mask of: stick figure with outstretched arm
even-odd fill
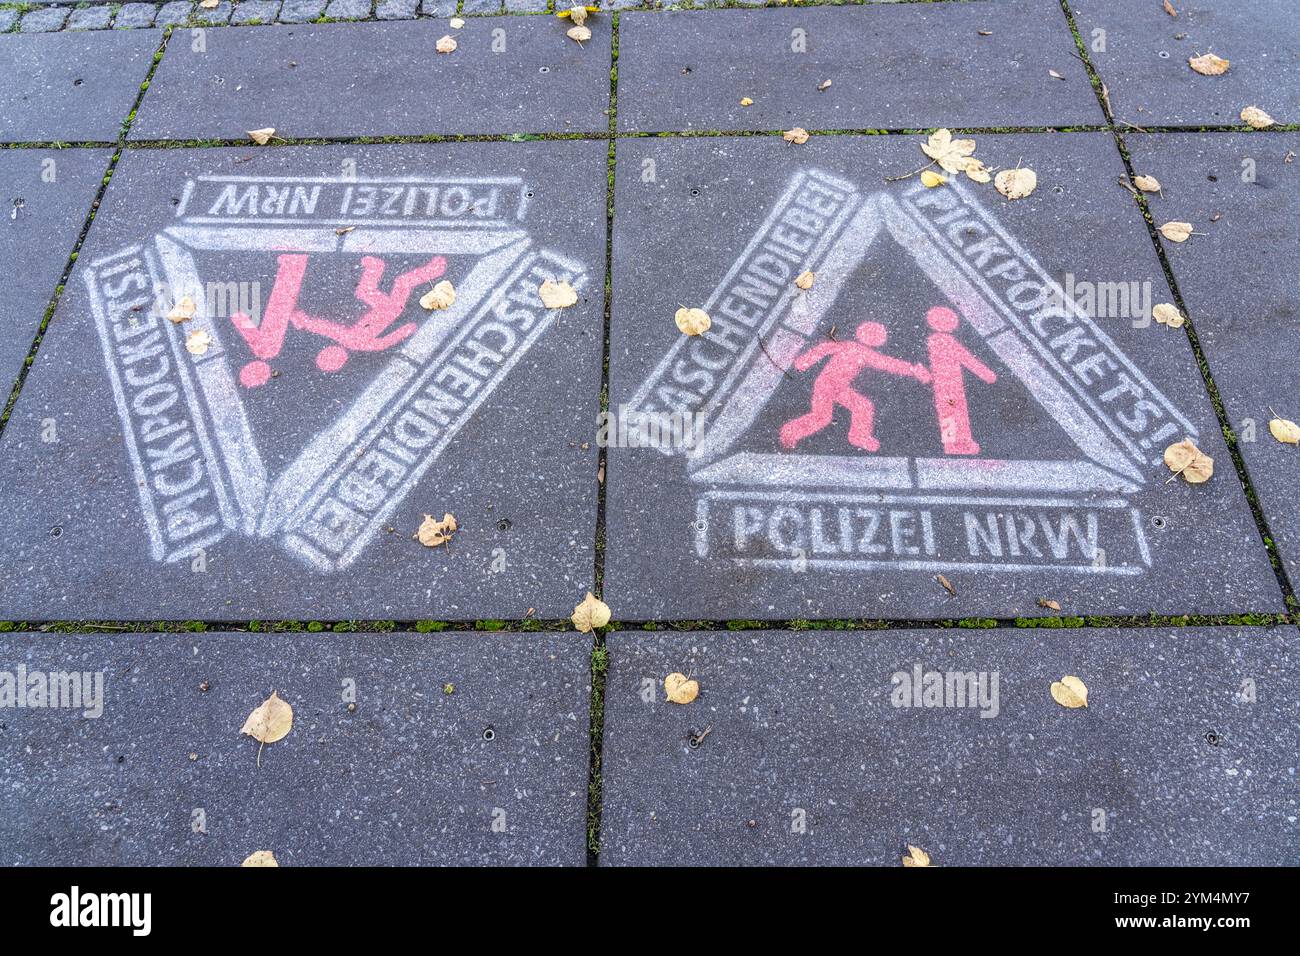
[[[824,359],[830,359],[813,384],[810,412],[784,423],[780,431],[780,441],[785,448],[793,448],[802,440],[822,430],[831,422],[836,404],[845,408],[851,413],[847,440],[856,447],[873,452],[880,448],[873,433],[875,410],[873,402],[853,388],[854,379],[863,371],[869,368],[900,376],[912,377],[925,384],[930,377],[924,366],[911,364],[883,354],[876,349],[888,339],[886,329],[878,322],[864,322],[857,327],[854,341],[830,341],[821,343],[797,356],[792,364],[800,371],[805,371]]]
[[[945,307],[933,307],[927,313],[927,323],[933,331],[928,337],[927,342],[935,408],[945,453],[953,455],[974,455],[979,453],[980,447],[971,434],[970,420],[964,381],[965,372],[970,371],[987,384],[995,383],[997,375],[961,344],[953,334],[959,324],[959,318],[953,310]]]

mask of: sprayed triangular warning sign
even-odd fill
[[[664,430],[690,420],[695,441],[683,450],[690,476],[701,487],[696,546],[701,555],[722,550],[743,563],[780,567],[795,562],[858,568],[887,566],[932,569],[963,563],[1004,571],[1046,566],[1137,574],[1150,562],[1138,515],[1126,498],[1144,485],[1144,471],[1171,439],[1197,431],[1118,349],[1089,316],[976,201],[965,185],[864,194],[851,183],[816,170],[797,173],[769,215],[707,302],[714,326],[700,339],[678,339],[624,412]],[[925,314],[924,351],[912,362],[893,355],[888,319],[851,316],[839,300],[878,242],[896,243],[940,296]],[[970,395],[997,382],[1018,384],[1068,438],[1075,454],[1060,458],[988,453],[971,427]],[[856,382],[910,379],[917,427],[935,428],[940,454],[904,454],[881,444],[875,433],[872,388]],[[814,376],[809,408],[746,442],[772,397],[793,376]],[[837,411],[849,419],[842,453],[803,451]],[[790,281],[805,269],[817,274],[816,286],[805,293]],[[729,512],[722,532],[710,534],[719,507]]]

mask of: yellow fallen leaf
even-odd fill
[[[740,103],[741,107],[747,107],[752,105],[754,101],[750,97],[746,96],[741,98]]]
[[[1200,74],[1210,76],[1220,75],[1226,72],[1230,65],[1230,61],[1211,53],[1207,53],[1200,56],[1189,57],[1189,64],[1194,71]]]
[[[1248,106],[1241,111],[1240,118],[1254,129],[1262,129],[1267,128],[1275,124],[1274,120],[1266,111],[1254,106]]]
[[[560,18],[571,18],[573,22],[580,25],[585,22],[589,14],[593,14],[599,12],[599,6],[586,6],[576,5],[562,10],[557,10],[556,16]]]
[[[241,863],[241,867],[279,867],[278,863],[275,859],[272,852],[267,850],[259,850],[251,854]]]
[[[926,143],[922,145],[922,151],[941,166],[947,172],[957,174],[964,171],[969,158],[976,148],[976,141],[968,139],[953,139],[950,129],[942,128],[929,135]]]
[[[1269,421],[1270,432],[1277,441],[1293,445],[1300,444],[1300,426],[1290,420],[1275,417]]]
[[[1020,168],[1004,170],[998,173],[994,181],[995,186],[1000,193],[1011,201],[1027,197],[1035,190],[1037,183],[1036,173],[1032,169],[1021,167]]]
[[[247,135],[258,145],[266,145],[276,132],[274,126],[260,129],[247,131]]]
[[[698,695],[700,687],[697,680],[689,679],[683,674],[675,672],[670,674],[664,679],[664,686],[667,699],[671,702],[683,705],[691,703]]]
[[[929,169],[921,171],[920,180],[923,185],[928,188],[933,188],[945,184],[948,180],[943,176]]]
[[[799,127],[795,127],[783,133],[783,137],[785,141],[798,145],[805,144],[809,137],[808,132],[804,129]]]
[[[587,592],[583,601],[575,606],[571,619],[575,627],[581,632],[590,632],[597,628],[607,625],[611,617],[610,607],[595,597],[591,592]]]
[[[426,547],[435,547],[448,543],[458,528],[455,517],[450,513],[444,513],[443,519],[439,520],[428,514],[424,514],[424,519],[417,531],[417,540]]]
[[[1165,463],[1176,475],[1181,475],[1188,483],[1197,484],[1207,481],[1213,475],[1213,459],[1197,448],[1191,440],[1187,438],[1166,448],[1163,457]]]
[[[1166,223],[1159,227],[1160,233],[1166,238],[1174,242],[1179,243],[1186,241],[1193,233],[1193,227],[1191,223],[1179,221],[1172,221]]]
[[[967,159],[964,170],[968,178],[978,183],[988,183],[992,177],[992,172],[979,160],[972,157]]]
[[[279,697],[277,692],[273,691],[271,696],[250,713],[239,733],[249,735],[263,744],[275,743],[288,735],[292,728],[293,720],[293,711],[291,705]]]
[[[1134,185],[1141,191],[1151,193],[1157,193],[1161,190],[1161,186],[1159,182],[1154,176],[1146,175],[1138,175],[1133,178]]]
[[[441,280],[427,293],[418,301],[423,308],[430,310],[442,310],[450,307],[456,300],[456,292],[451,282],[447,280]]]
[[[200,0],[199,6],[204,9],[215,9],[219,4],[220,0]]]
[[[912,845],[907,845],[908,854],[902,857],[902,864],[904,868],[931,867],[931,857],[922,849]]]
[[[566,35],[570,38],[580,43],[585,42],[591,39],[592,33],[590,29],[584,25],[579,24],[571,27],[566,31]]]
[[[185,296],[176,302],[166,317],[171,321],[178,324],[186,321],[194,316],[196,309],[196,304],[189,296]]]
[[[1152,315],[1157,323],[1166,325],[1172,328],[1181,328],[1186,319],[1177,306],[1171,303],[1159,303],[1152,308]]]
[[[682,333],[689,336],[697,336],[707,331],[711,326],[711,319],[707,312],[699,308],[688,308],[684,307],[678,309],[675,314],[675,324]]]
[[[185,343],[186,350],[192,354],[198,356],[205,354],[212,342],[210,334],[205,330],[200,329],[192,332],[187,336]]]
[[[545,308],[550,309],[558,309],[573,306],[578,300],[577,293],[567,281],[557,282],[548,278],[539,287],[539,296]]]
[[[436,52],[440,54],[448,54],[455,51],[458,45],[454,37],[449,35],[445,35],[436,42],[435,47]]]
[[[794,284],[799,288],[806,291],[811,288],[814,283],[815,277],[815,273],[805,270],[795,279]]]
[[[1085,684],[1077,676],[1067,675],[1060,680],[1052,683],[1050,687],[1050,693],[1054,700],[1063,707],[1074,709],[1082,707],[1086,708],[1088,704],[1088,690]]]

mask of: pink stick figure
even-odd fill
[[[959,318],[953,310],[945,307],[933,307],[927,313],[927,324],[934,330],[927,340],[929,363],[936,412],[945,454],[954,455],[976,455],[981,448],[972,436],[963,374],[968,370],[988,384],[995,383],[997,375],[981,362],[951,334],[959,326]]]
[[[831,359],[818,375],[813,385],[810,411],[785,423],[780,430],[780,442],[786,448],[793,448],[802,440],[822,430],[831,422],[835,404],[847,408],[851,416],[847,440],[856,447],[873,452],[879,450],[879,443],[873,434],[875,410],[873,402],[852,387],[854,379],[867,367],[894,375],[912,377],[926,384],[930,377],[924,366],[911,364],[880,353],[877,348],[886,342],[887,332],[881,323],[865,322],[856,327],[855,341],[832,341],[820,343],[796,357],[793,364],[800,371],[805,371],[827,357]]]

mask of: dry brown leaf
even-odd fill
[[[1053,69],[1049,69],[1048,73],[1052,77],[1064,81],[1065,77]]]
[[[592,31],[584,25],[576,24],[566,31],[566,35],[577,42],[581,43],[590,40],[592,36]]]
[[[558,309],[570,307],[579,300],[575,289],[566,281],[557,282],[548,278],[539,287],[539,296],[545,308],[550,309]]]
[[[1138,175],[1133,178],[1134,185],[1141,191],[1151,193],[1157,193],[1161,191],[1161,186],[1159,182],[1154,176],[1146,175]]]
[[[196,305],[192,299],[188,296],[184,296],[177,303],[176,302],[166,317],[171,321],[178,324],[187,321],[192,318],[196,310]]]
[[[568,14],[572,21],[576,25],[583,25],[588,16],[588,12],[585,6],[578,5],[569,7]]]
[[[351,232],[355,230],[356,226],[343,226],[335,229],[335,234],[341,236]]]
[[[1013,169],[1004,170],[998,173],[994,180],[997,191],[1010,200],[1022,199],[1028,196],[1035,190],[1037,183],[1036,173],[1031,169],[1024,167]]]
[[[922,145],[922,151],[941,166],[947,172],[956,174],[965,170],[970,156],[976,149],[976,141],[968,139],[953,140],[950,130],[944,128],[936,131],[928,137],[927,142]]]
[[[251,138],[254,143],[258,145],[266,145],[276,132],[274,126],[260,129],[247,131],[247,135]]]
[[[1159,227],[1159,230],[1164,237],[1174,242],[1180,243],[1186,241],[1193,233],[1193,227],[1191,223],[1179,221],[1172,221],[1166,223]]]
[[[459,30],[465,26],[465,20],[459,17],[454,17],[449,20],[449,27],[452,29]]]
[[[279,867],[278,863],[275,859],[272,852],[268,850],[259,850],[251,854],[241,863],[241,867]]]
[[[439,520],[428,514],[423,515],[424,519],[418,529],[416,537],[421,544],[427,547],[435,547],[448,543],[459,528],[455,518],[451,513],[444,513],[443,519]]]
[[[739,102],[742,107],[747,107],[752,105],[754,101],[750,97],[746,96],[741,98]]]
[[[794,284],[802,290],[808,290],[813,286],[815,278],[815,273],[805,270],[795,279]]]
[[[1085,684],[1077,676],[1067,675],[1060,680],[1052,683],[1050,687],[1051,696],[1061,706],[1072,709],[1088,706],[1088,690]]]
[[[199,6],[204,9],[215,9],[219,4],[221,0],[200,0]]]
[[[697,336],[707,331],[711,326],[711,318],[702,308],[678,308],[675,314],[675,324],[682,333],[689,336]]]
[[[697,680],[689,679],[683,674],[675,672],[668,675],[664,681],[664,685],[667,698],[670,702],[684,705],[692,702],[698,695],[700,687]]]
[[[920,180],[923,185],[928,188],[934,188],[947,183],[947,179],[940,174],[926,168],[920,174]]]
[[[955,587],[951,583],[943,574],[938,574],[936,577],[936,581],[950,593],[954,596],[957,594]]]
[[[1207,481],[1213,475],[1213,459],[1197,448],[1191,440],[1187,438],[1166,448],[1163,457],[1164,462],[1176,476],[1181,475],[1188,483],[1197,484]]]
[[[1152,316],[1157,323],[1166,325],[1172,328],[1181,328],[1184,324],[1185,318],[1177,306],[1171,303],[1159,303],[1152,308]]]
[[[1061,606],[1058,601],[1051,599],[1040,598],[1037,603],[1041,607],[1059,612],[1061,610]]]
[[[456,300],[456,294],[453,284],[447,280],[441,280],[427,293],[418,301],[423,308],[430,310],[441,310],[449,308]]]
[[[291,706],[273,691],[270,697],[250,713],[239,733],[249,735],[263,744],[271,744],[283,739],[291,731],[293,722],[293,711]]]
[[[1177,18],[1177,12],[1170,2],[1170,0],[1163,0],[1163,9],[1170,17]]]
[[[186,350],[192,354],[198,356],[204,355],[212,343],[212,338],[206,330],[200,329],[192,332],[187,336],[185,343]]]
[[[903,867],[907,868],[924,867],[931,867],[931,857],[922,849],[912,845],[907,845],[908,854],[901,858]]]
[[[1213,76],[1221,75],[1227,71],[1230,65],[1230,61],[1211,53],[1189,58],[1189,64],[1194,71],[1202,75]]]
[[[977,33],[981,36],[989,36],[993,35],[993,31],[985,30],[978,30]]]
[[[992,172],[980,161],[972,157],[967,160],[964,170],[968,178],[978,183],[988,183],[992,177]]]
[[[1300,427],[1293,421],[1275,417],[1269,421],[1270,432],[1275,439],[1280,442],[1295,445],[1300,444]]]
[[[440,54],[448,54],[455,51],[458,45],[454,37],[449,35],[445,35],[436,42],[435,47],[436,52]]]
[[[1264,129],[1276,124],[1274,120],[1266,111],[1254,106],[1248,106],[1241,111],[1240,118],[1250,126],[1255,129]]]
[[[587,592],[583,601],[575,606],[571,619],[575,627],[581,632],[590,632],[597,628],[603,627],[608,624],[611,617],[610,607],[595,597],[591,592]]]
[[[817,87],[818,91],[824,91],[832,86],[832,82],[829,78],[820,83]]]
[[[799,127],[795,127],[783,133],[783,139],[787,142],[799,145],[806,143],[809,137],[809,133],[804,129]]]

